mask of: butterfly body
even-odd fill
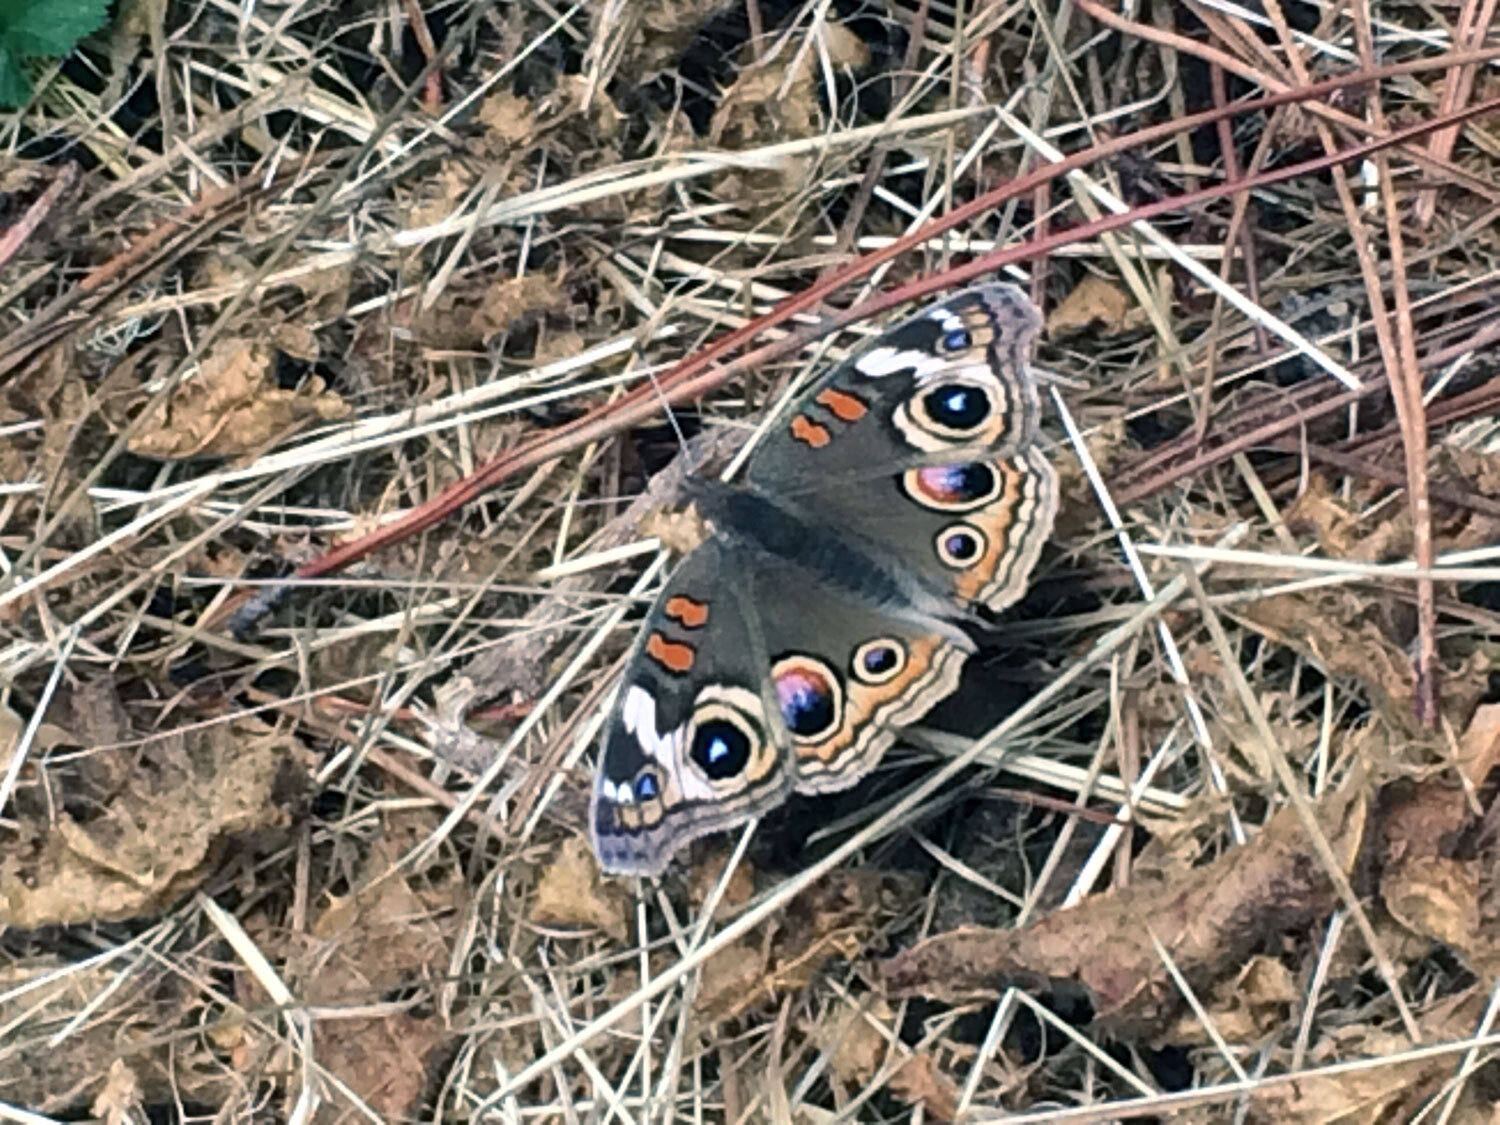
[[[590,820],[596,854],[607,871],[656,874],[687,840],[755,817],[796,791],[814,793],[847,789],[872,768],[900,731],[957,688],[961,667],[974,648],[960,624],[1013,603],[1024,590],[1056,511],[1056,472],[1035,445],[1039,407],[1026,362],[1040,322],[1033,305],[1013,286],[993,285],[965,291],[916,314],[828,373],[798,399],[752,458],[740,485],[695,484],[691,492],[711,535],[681,561],[648,615],[605,735]]]

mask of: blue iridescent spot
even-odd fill
[[[706,722],[696,730],[689,753],[691,758],[711,780],[725,780],[736,776],[743,771],[750,759],[750,741],[744,731],[734,724],[723,720]]]
[[[965,530],[952,533],[946,536],[943,543],[944,550],[951,559],[958,562],[966,562],[971,560],[979,554],[980,544],[976,536],[971,532]]]
[[[942,339],[942,346],[945,351],[954,352],[964,350],[970,347],[972,343],[972,337],[966,329],[959,328],[948,332]]]
[[[896,666],[900,656],[892,645],[875,645],[865,649],[862,655],[862,663],[866,674],[870,676],[882,676],[892,671]]]
[[[781,713],[788,730],[795,736],[810,737],[821,734],[833,726],[837,716],[835,689],[828,679],[816,670],[805,667],[792,667],[775,676],[775,688]]]
[[[939,504],[955,505],[975,502],[990,497],[996,491],[996,478],[993,469],[985,463],[972,462],[952,465],[923,467],[915,472],[915,488],[923,496]]]
[[[658,783],[654,775],[650,773],[644,773],[635,782],[635,793],[638,800],[643,802],[655,799],[659,794],[659,788]]]
[[[980,388],[963,385],[952,385],[931,390],[922,399],[929,416],[940,425],[949,429],[964,431],[974,429],[983,424],[990,414],[990,405],[988,397]]]

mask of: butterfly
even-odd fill
[[[874,768],[900,731],[957,689],[962,665],[976,648],[962,626],[1014,603],[1025,591],[1055,517],[1059,487],[1055,470],[1037,444],[1040,401],[1028,363],[1041,322],[1036,306],[1014,285],[990,284],[958,292],[889,329],[820,377],[776,421],[735,486],[698,482],[691,493],[710,534],[676,566],[649,612],[625,671],[602,743],[589,820],[593,847],[603,869],[616,874],[658,874],[687,841],[761,816],[792,792],[815,794],[846,789]]]

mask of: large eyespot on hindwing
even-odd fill
[[[945,466],[922,477],[909,470],[902,478],[902,486],[913,500],[929,508],[963,515],[942,527],[930,541],[938,561],[952,573],[954,593],[965,603],[978,603],[995,611],[1013,603],[1024,593],[1053,521],[1057,504],[1057,471],[1040,450],[1032,448],[1022,455],[984,463],[991,476],[988,482],[965,473],[966,466]],[[993,483],[993,490],[983,503],[968,503],[963,499],[969,492],[978,497],[982,483]]]
[[[924,508],[941,511],[964,512],[984,507],[999,496],[1003,487],[1002,477],[994,465],[982,461],[947,465],[925,466],[908,470],[901,476],[901,487],[906,496]]]
[[[874,767],[901,728],[925,715],[937,702],[954,692],[968,649],[936,631],[930,635],[907,637],[887,635],[864,641],[849,651],[841,721],[822,738],[795,741],[796,787],[801,792],[831,792],[847,788]]]
[[[779,658],[773,665],[771,678],[783,722],[794,743],[818,742],[841,726],[843,718],[843,693],[839,678],[823,661],[800,653]]]

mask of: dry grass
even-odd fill
[[[0,677],[0,1117],[10,1120],[859,1121],[995,1116],[1024,1121],[1490,1121],[1497,1098],[1493,790],[1500,487],[1493,350],[1500,296],[1494,0],[1426,5],[1156,3],[1134,21],[1104,3],[685,3],[278,3],[134,4],[0,125]],[[1049,317],[1047,438],[1064,477],[1063,514],[1031,593],[973,660],[960,694],[851,795],[795,802],[734,838],[694,847],[660,883],[601,880],[583,838],[591,762],[635,614],[668,565],[649,519],[688,472],[729,463],[798,378],[879,325],[818,320],[880,291],[897,300],[956,283],[967,270],[1027,284]],[[749,325],[760,351],[694,370],[679,361]]]

